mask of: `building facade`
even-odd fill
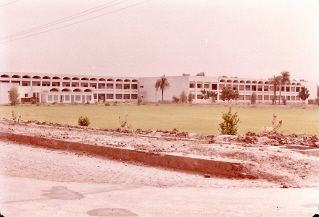
[[[114,101],[121,102],[137,101],[139,95],[145,102],[157,102],[161,100],[161,91],[155,89],[155,81],[161,77],[118,77],[96,76],[72,75],[36,74],[34,73],[0,73],[0,104],[9,104],[8,92],[13,86],[17,87],[21,102],[29,102],[34,101],[42,103],[89,103]],[[223,101],[220,98],[223,87],[229,87],[239,92],[239,99],[234,103],[250,103],[253,92],[256,96],[256,103],[271,104],[274,97],[273,85],[267,80],[220,76],[214,77],[182,75],[184,76],[166,76],[170,85],[165,89],[163,97],[164,101],[172,101],[172,96],[179,97],[182,92],[188,95],[192,95],[193,103],[212,103],[212,99],[204,99],[202,90],[217,92],[217,98],[215,102],[219,103]],[[291,80],[290,84],[281,87],[281,97],[286,100],[287,104],[301,103],[298,93],[303,86],[309,90],[310,95],[309,99],[314,101],[318,96],[318,85],[313,82]],[[277,87],[277,100],[279,96],[279,87]]]

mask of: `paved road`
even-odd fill
[[[23,217],[30,216],[35,217],[52,216],[56,217],[127,216],[159,217],[164,216],[239,216],[263,216],[267,217],[274,216],[293,216],[297,217],[312,216],[317,210],[319,203],[319,189],[307,188],[301,189],[269,187],[269,183],[219,179],[206,179],[200,176],[129,164],[76,155],[58,151],[53,151],[0,142],[1,173],[0,178],[0,211],[7,217]]]

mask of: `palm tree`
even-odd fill
[[[274,96],[273,103],[276,104],[276,96],[277,88],[280,84],[281,76],[272,76],[274,77],[269,80],[271,82],[269,83],[273,85]]]
[[[279,103],[280,105],[281,96],[282,86],[286,86],[285,85],[290,83],[290,73],[287,71],[283,71],[282,73],[281,71],[280,81],[279,96]]]
[[[164,90],[169,87],[169,83],[166,77],[165,76],[164,74],[161,78],[156,81],[155,86],[157,92],[159,88],[161,91],[162,99],[162,103],[163,101]]]

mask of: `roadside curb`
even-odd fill
[[[68,151],[76,153],[85,154],[101,157],[114,160],[137,162],[149,166],[160,167],[177,170],[194,173],[201,174],[218,177],[241,179],[245,178],[250,179],[256,179],[256,177],[247,173],[246,170],[245,164],[240,162],[222,161],[218,160],[199,158],[187,156],[176,155],[168,153],[156,153],[137,150],[127,149],[108,146],[101,146],[61,140],[42,137],[11,133],[4,132],[0,132],[0,140],[6,140],[18,143],[44,148]]]

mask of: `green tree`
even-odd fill
[[[188,96],[188,103],[191,104],[193,100],[193,97],[192,93],[189,93]]]
[[[283,71],[279,77],[280,78],[279,87],[279,105],[281,102],[281,97],[282,87],[285,86],[285,85],[290,83],[290,73],[286,71]]]
[[[256,102],[257,98],[256,93],[252,93],[251,98],[251,103],[252,105],[256,104]]]
[[[234,90],[230,87],[223,87],[222,90],[220,97],[223,101],[229,101],[233,99],[233,100],[237,100],[239,98],[239,94],[238,90]]]
[[[187,103],[187,101],[188,99],[186,94],[183,90],[182,93],[180,95],[180,102],[183,103]]]
[[[237,114],[238,113],[233,113],[231,112],[231,108],[228,109],[230,110],[226,113],[223,113],[222,117],[223,121],[219,124],[219,131],[224,135],[236,135],[237,133],[237,126],[239,122],[239,118]]]
[[[276,98],[277,88],[280,84],[281,76],[273,76],[273,78],[269,79],[269,83],[273,85],[273,94],[274,92],[273,104],[276,104]]]
[[[299,91],[298,95],[300,98],[301,99],[304,101],[310,96],[308,89],[305,87],[301,87],[300,91]]]
[[[197,76],[205,76],[205,72],[200,72],[195,75]]]
[[[206,100],[210,98],[211,98],[212,102],[216,102],[215,101],[217,98],[217,93],[213,91],[208,91],[204,89],[202,90],[201,91],[201,92],[203,96],[204,99]]]
[[[10,104],[14,106],[15,105],[19,103],[19,95],[17,87],[12,87],[9,91],[9,98]]]
[[[156,81],[155,86],[156,91],[160,90],[159,89],[161,90],[162,101],[163,103],[164,91],[164,90],[168,88],[169,87],[169,83],[166,77],[165,76],[164,74],[161,78]]]

